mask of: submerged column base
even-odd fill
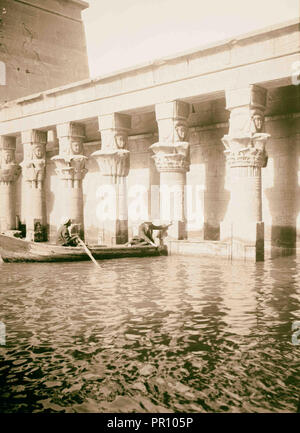
[[[231,252],[230,254],[232,259],[241,259],[247,261],[252,261],[256,262],[260,261],[264,261],[264,222],[242,222],[240,223],[225,221],[221,223],[220,230],[220,241],[229,243],[231,246]]]
[[[187,238],[186,223],[185,221],[173,221],[171,226],[168,229],[168,238],[173,239],[179,240],[183,240]],[[170,221],[166,221],[167,224]]]
[[[121,220],[107,221],[107,220],[102,222],[101,226],[99,227],[98,236],[98,241],[100,244],[104,244],[108,246],[120,245],[128,242],[128,220]]]

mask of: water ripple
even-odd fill
[[[291,344],[291,328],[293,321],[300,320],[300,260],[286,257],[258,264],[232,264],[222,261],[200,258],[171,256],[155,258],[103,261],[99,271],[90,262],[58,264],[4,264],[1,269],[0,296],[0,320],[6,324],[6,346],[0,346],[0,412],[295,412],[299,396],[299,347]]]

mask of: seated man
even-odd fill
[[[64,218],[62,221],[62,225],[59,227],[57,235],[56,243],[57,245],[66,246],[77,246],[79,242],[79,239],[77,235],[75,235],[71,236],[68,228],[71,224],[71,222],[70,218]]]
[[[135,245],[136,246],[140,246],[151,245],[156,247],[157,246],[154,241],[153,238],[153,230],[165,230],[173,223],[157,226],[153,225],[152,222],[145,222],[139,225],[138,235],[133,237],[127,244],[129,246]]]

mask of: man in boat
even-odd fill
[[[63,218],[62,223],[58,230],[56,242],[57,245],[66,246],[77,246],[79,242],[79,238],[78,235],[73,235],[71,236],[68,228],[71,224],[71,222],[70,218],[66,217],[67,218]]]
[[[173,223],[160,225],[157,226],[153,224],[154,223],[147,221],[149,222],[143,222],[139,227],[138,231],[138,235],[133,237],[126,245],[130,246],[134,245],[135,246],[140,246],[151,245],[156,247],[157,246],[154,241],[153,236],[153,230],[158,230],[163,231],[160,233],[166,232],[167,228]],[[161,245],[163,237],[159,236],[160,242]]]

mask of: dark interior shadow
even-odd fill
[[[225,189],[226,165],[226,161],[224,153],[224,148],[221,139],[227,131],[226,128],[211,130],[206,130],[200,131],[200,136],[196,142],[200,144],[196,147],[191,146],[191,160],[192,164],[200,165],[204,166],[204,184],[200,186],[203,187],[203,229],[189,230],[188,235],[189,239],[215,240],[214,241],[220,240],[220,223],[224,219],[230,199],[230,192]],[[196,185],[192,182],[193,189]],[[195,192],[192,196],[195,197]],[[196,200],[200,198],[196,197]]]
[[[95,158],[91,157],[91,154],[99,149],[100,145],[90,145],[85,147],[85,154],[88,158],[86,165],[88,172],[83,179],[82,183],[83,193],[83,210],[84,228],[84,232],[85,242],[91,245],[96,245],[100,242],[99,237],[99,223],[97,216],[97,206],[98,202],[97,193],[97,185],[99,186],[98,180],[101,176],[97,162]],[[96,174],[97,180],[96,186],[93,180],[88,176]],[[93,181],[93,187],[85,184],[89,179],[89,182]],[[89,215],[91,221],[87,223],[85,216]]]
[[[55,240],[57,229],[56,225],[50,223],[50,215],[54,209],[55,201],[55,195],[53,191],[51,191],[51,179],[53,176],[57,176],[55,169],[55,163],[50,159],[58,152],[53,151],[47,152],[46,169],[44,184],[44,194],[45,198],[44,202],[45,206],[46,224],[47,240],[51,242]]]
[[[272,140],[272,134],[267,147],[268,157],[273,159],[273,187],[263,190],[267,198],[272,220],[271,226],[265,225],[265,241],[266,247],[270,246],[271,252],[271,257],[275,257],[279,255],[285,255],[294,254],[297,242],[297,219],[300,209],[300,189],[298,183],[298,176],[300,152],[297,148],[296,143],[296,122],[292,119],[285,119],[285,130],[290,133],[278,142]],[[271,127],[269,133],[273,133]]]
[[[224,220],[230,200],[230,191],[225,190],[226,166],[226,160],[224,152],[225,148],[221,140],[228,132],[228,124],[230,112],[226,108],[225,92],[221,97],[204,101],[193,102],[192,107],[192,111],[189,118],[189,125],[195,129],[190,135],[191,152],[192,164],[200,164],[204,169],[204,179],[202,201],[203,199],[203,228],[194,232],[189,230],[189,238],[215,241],[220,240],[220,223]],[[198,149],[193,150],[193,141]],[[201,179],[195,183],[202,183]]]
[[[206,185],[204,195],[204,240],[213,240],[215,241],[220,240],[220,224],[223,220],[226,214],[230,199],[230,191],[224,189],[226,173],[226,160],[224,152],[224,147],[221,141],[221,139],[226,132],[224,130],[224,134],[217,139],[218,141],[209,152],[209,156],[205,164],[205,171]]]

